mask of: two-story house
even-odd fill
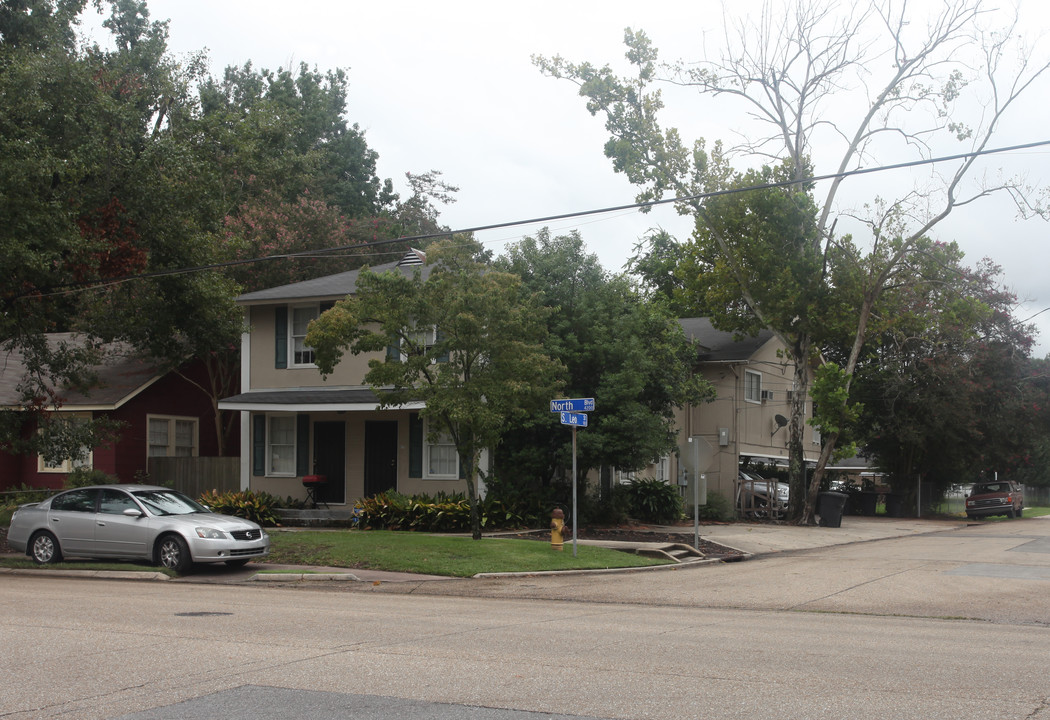
[[[747,461],[767,465],[786,465],[788,458],[788,433],[794,366],[784,353],[784,345],[769,331],[762,331],[753,337],[735,339],[733,334],[715,329],[708,318],[680,319],[685,334],[697,345],[697,369],[716,389],[716,399],[710,403],[684,407],[678,412],[679,441],[677,458],[672,459],[674,476],[691,484],[699,472],[705,478],[707,490],[717,492],[731,501],[735,498],[738,473],[742,463]],[[807,464],[814,465],[820,450],[820,437],[816,429],[806,426],[805,451]],[[807,402],[806,418],[812,417],[812,404]]]
[[[242,339],[241,394],[222,400],[219,408],[241,412],[242,441],[241,488],[304,499],[303,477],[322,476],[326,481],[321,498],[328,504],[351,503],[358,498],[392,490],[408,494],[464,491],[457,454],[451,442],[428,442],[429,433],[417,403],[381,410],[378,396],[363,381],[370,360],[381,355],[345,355],[331,375],[323,379],[314,361],[313,350],[304,343],[309,323],[332,304],[355,292],[359,270],[355,270],[245,294],[236,299],[244,309],[249,329]],[[401,261],[372,267],[373,272],[430,273],[421,252],[411,251]]]

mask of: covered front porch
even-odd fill
[[[382,409],[378,397],[368,388],[320,389],[287,389],[247,392],[221,401],[220,408],[242,412],[242,447],[251,449],[241,456],[240,472],[241,488],[304,501],[311,498],[303,478],[319,477],[321,481],[310,486],[319,504],[333,510],[348,510],[357,499],[393,490],[404,494],[430,494],[463,491],[457,459],[446,443],[427,441],[425,422],[421,416],[422,402]]]

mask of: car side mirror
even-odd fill
[[[122,514],[129,517],[142,517],[144,513],[140,510],[135,508],[126,508]]]

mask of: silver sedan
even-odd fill
[[[7,542],[16,551],[25,553],[41,564],[55,563],[68,556],[141,560],[159,564],[180,573],[189,569],[193,563],[223,563],[237,567],[269,553],[270,537],[257,523],[244,519],[215,513],[182,493],[163,487],[140,485],[103,485],[68,490],[39,503],[23,505],[12,515]]]

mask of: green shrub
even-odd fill
[[[2,503],[7,506],[16,507],[23,504],[36,502],[40,502],[44,500],[57,492],[58,490],[35,488],[23,483],[19,487],[4,492]]]
[[[582,507],[578,508],[581,522],[588,525],[599,525],[612,526],[625,524],[633,512],[631,506],[632,500],[629,485],[616,484],[612,486],[611,491],[601,498],[592,500],[589,493]]]
[[[70,472],[67,476],[65,484],[65,488],[75,488],[95,485],[116,484],[121,481],[115,476],[108,474],[101,470],[90,468],[77,468]]]
[[[198,501],[219,513],[240,517],[254,521],[263,526],[274,526],[278,524],[279,518],[275,509],[280,505],[278,499],[264,492],[241,491],[219,493],[213,490],[202,494]]]
[[[736,519],[736,513],[732,503],[724,496],[717,492],[709,491],[707,495],[707,504],[699,507],[699,516],[700,520],[719,522],[728,522]],[[692,516],[692,505],[689,503],[689,515]]]
[[[627,485],[630,502],[630,511],[632,516],[646,522],[668,524],[676,522],[683,517],[683,503],[678,487],[663,481],[650,478],[641,478],[633,480]]]
[[[355,507],[360,510],[363,524],[371,528],[395,530],[414,530],[430,532],[471,532],[470,502],[461,494],[451,494],[441,493],[433,497],[425,495],[408,496],[392,491],[359,500]],[[481,527],[488,530],[522,527],[524,522],[522,516],[497,499],[487,498],[479,503],[479,518]]]

